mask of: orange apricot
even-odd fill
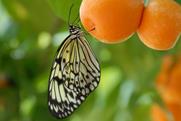
[[[141,18],[143,9],[144,7],[144,0],[83,0],[80,7],[80,18],[83,25],[88,32],[93,36],[99,40],[105,43],[115,43],[120,42],[124,40],[133,34],[137,29],[140,23]]]
[[[166,114],[163,110],[162,108],[161,110],[161,107],[159,105],[155,104],[151,107],[151,115],[152,121],[169,121],[166,119],[168,119]]]
[[[156,86],[158,90],[158,91],[163,99],[164,100],[181,103],[181,93],[180,95],[181,89],[181,81],[180,83],[181,77],[181,58],[180,58],[177,56],[164,56],[163,59],[160,71],[156,79]]]
[[[165,104],[165,105],[168,110],[172,115],[174,119],[174,121],[181,121],[181,93],[180,95],[181,89],[181,81],[180,83],[181,77],[181,56],[167,56],[163,58],[163,62],[161,68],[161,70],[156,80],[156,83],[158,91]],[[151,110],[151,114],[153,121],[169,121],[167,113],[163,110],[157,105],[153,105],[152,109]]]
[[[181,32],[181,6],[173,0],[149,0],[148,4],[144,10],[143,14],[142,21],[138,30],[139,31],[137,31],[141,41],[147,46],[153,49],[158,50],[167,50],[173,47],[174,47],[175,44]]]
[[[174,121],[181,121],[181,114],[180,116],[181,112],[181,104],[175,103],[168,103],[167,106],[170,112],[172,113]]]
[[[167,108],[170,113],[172,115],[169,115],[169,113],[165,113],[167,112],[163,110],[159,105],[155,104],[152,106],[151,111],[151,115],[152,121],[171,121],[168,119],[174,119],[174,121],[181,121],[181,114],[180,116],[181,112],[181,105],[176,103],[170,102],[166,102],[166,104]]]
[[[181,90],[181,61],[180,63],[181,60],[178,61],[180,62],[177,62],[174,66],[170,75],[169,81],[170,79],[169,84],[167,90],[178,97],[179,100],[178,100],[180,103],[181,105],[181,92],[180,94]],[[172,95],[171,97],[173,97]]]
[[[169,76],[171,72],[173,63],[174,63],[174,60],[172,56],[166,55],[168,56],[165,56],[163,57],[160,71],[156,79],[156,85],[160,92],[160,90],[166,91],[164,90],[167,88],[169,79]]]

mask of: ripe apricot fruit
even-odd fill
[[[171,93],[173,93],[169,96],[174,97],[174,94],[178,99],[178,103],[179,101],[181,105],[181,92],[180,94],[181,90],[181,80],[180,82],[181,78],[181,59],[177,59],[177,60],[174,66],[173,67],[171,74],[170,72],[169,80],[170,80],[167,90]]]
[[[172,117],[168,115],[170,114],[166,113],[167,112],[163,110],[159,105],[155,104],[153,105],[151,109],[151,113],[152,121],[171,121],[168,119],[174,119],[174,121],[181,121],[181,114],[180,116],[181,112],[181,104],[179,104],[171,102],[166,102],[167,109],[168,109],[172,116]]]
[[[143,14],[142,21],[138,30],[138,34],[142,42],[149,47],[153,49],[160,50],[167,50],[173,47],[175,44],[181,32],[181,6],[173,0],[149,0],[148,4],[144,10]]]
[[[168,102],[167,104],[166,104],[169,110],[172,114],[174,119],[174,121],[181,121],[181,114],[180,116],[181,112],[181,104],[177,103]]]
[[[163,99],[164,100],[180,103],[181,103],[181,93],[180,95],[181,87],[181,81],[180,83],[181,77],[181,60],[180,56],[164,56],[163,59],[160,71],[156,79],[156,86],[158,91]]]
[[[166,56],[164,56],[161,63],[161,68],[159,73],[156,79],[156,84],[157,88],[159,91],[163,91],[163,93],[168,86],[168,82],[170,77],[169,77],[172,70],[172,69],[174,62],[174,58],[172,56],[168,55]]]
[[[93,36],[99,40],[106,43],[116,43],[124,40],[133,34],[137,29],[140,23],[141,18],[144,6],[144,0],[83,0],[80,7],[80,18],[83,25],[88,32]]]
[[[154,104],[151,109],[151,115],[152,121],[169,121],[167,120],[167,116],[166,113],[162,110],[164,109],[160,109],[162,108],[158,105],[156,104]]]
[[[181,56],[179,55],[180,56],[174,55],[176,56],[165,56],[162,63],[160,72],[156,80],[157,89],[160,94],[161,98],[162,98],[165,105],[168,110],[172,115],[175,120],[173,121],[181,121],[181,93],[180,95],[181,89],[181,81],[180,83],[181,77]],[[151,114],[153,121],[169,121],[167,113],[157,105],[154,104],[151,109]]]

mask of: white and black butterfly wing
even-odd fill
[[[53,115],[57,117],[58,118],[62,118],[66,117],[72,113],[86,98],[90,93],[92,91],[97,87],[100,79],[100,69],[99,64],[94,55],[89,45],[85,39],[84,37],[77,37],[73,35],[69,35],[60,46],[58,50],[52,67],[50,76],[49,80],[48,93],[48,103],[49,109]]]

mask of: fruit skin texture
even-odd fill
[[[141,18],[144,6],[144,0],[83,0],[80,9],[80,18],[83,25],[88,32],[93,36],[99,40],[105,43],[116,43],[122,41],[132,35],[137,29],[140,23]]]
[[[149,47],[153,49],[160,50],[167,50],[173,47],[175,44],[181,32],[181,6],[173,0],[150,0],[147,6],[144,11],[142,21],[138,30],[138,34],[142,42]]]

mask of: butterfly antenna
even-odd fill
[[[77,16],[73,22],[73,24],[77,24],[80,21],[79,14]],[[77,20],[78,20],[78,21]],[[77,21],[77,22],[76,22]]]
[[[80,21],[80,17],[77,22],[74,24],[78,24]]]
[[[70,26],[70,18],[72,9],[74,5],[75,4],[72,4],[69,11],[68,22],[68,26]]]

